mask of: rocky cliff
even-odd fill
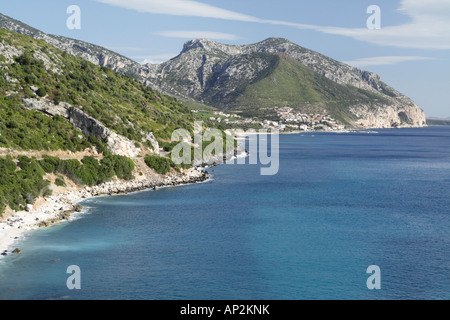
[[[186,43],[180,55],[171,60],[160,65],[147,65],[149,81],[165,92],[186,99],[190,99],[225,109],[241,109],[249,106],[256,108],[257,104],[265,108],[280,106],[296,107],[306,112],[327,110],[331,113],[344,115],[340,119],[354,127],[418,127],[426,125],[425,114],[414,102],[383,82],[377,74],[358,69],[297,45],[285,39],[271,38],[259,43],[241,46],[231,46],[204,39],[193,40]],[[293,92],[300,93],[289,100]]]
[[[57,105],[50,101],[43,99],[37,99],[32,98],[28,99],[23,99],[24,105],[27,109],[39,111],[51,116],[59,115],[65,118],[84,134],[88,136],[93,135],[100,140],[106,140],[109,151],[115,154],[130,157],[135,157],[139,156],[142,150],[135,146],[134,142],[122,136],[117,134],[106,127],[97,120],[91,117],[79,109],[75,108],[68,103],[62,102]],[[153,137],[151,141],[154,147],[154,150],[159,150],[158,141]]]

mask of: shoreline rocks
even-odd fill
[[[85,199],[99,196],[125,194],[149,190],[157,190],[163,187],[170,187],[203,182],[209,178],[209,174],[195,167],[178,174],[172,174],[165,176],[149,176],[144,180],[118,181],[112,181],[96,186],[91,187],[87,186],[78,188],[72,191],[67,191],[47,197],[40,205],[34,205],[32,211],[25,211],[17,212],[10,216],[5,220],[0,222],[0,249],[9,249],[18,238],[24,233],[31,230],[42,228],[46,228],[63,221],[70,221],[72,214],[83,211],[83,207],[77,203]],[[5,250],[0,256],[6,256],[9,251]]]

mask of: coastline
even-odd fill
[[[248,157],[247,151],[238,147],[233,152],[210,157],[206,160],[194,161],[193,167],[176,174],[172,173],[165,176],[160,175],[149,169],[145,163],[139,159],[135,160],[136,167],[133,180],[129,181],[115,179],[97,186],[78,186],[72,183],[70,187],[63,190],[53,190],[53,194],[46,198],[41,197],[37,199],[31,210],[14,212],[0,219],[0,260],[3,256],[13,254],[14,243],[22,238],[25,233],[41,228],[48,227],[63,221],[69,221],[72,214],[78,212],[82,213],[83,208],[78,203],[87,199],[100,196],[108,196],[154,190],[165,187],[169,187],[199,183],[207,181],[210,177],[204,169],[223,163],[234,158]],[[353,130],[335,131],[326,133],[341,133],[356,132],[379,133],[378,131]],[[303,134],[307,132],[299,131],[280,134]],[[245,140],[242,136],[236,140]]]
[[[11,255],[15,249],[14,244],[30,231],[50,226],[63,221],[69,221],[72,214],[76,212],[82,212],[82,208],[78,203],[87,199],[100,196],[108,196],[122,194],[126,194],[160,188],[199,183],[208,180],[209,174],[201,169],[201,167],[194,167],[177,174],[171,174],[164,176],[159,175],[149,171],[142,175],[135,175],[135,179],[130,181],[116,180],[104,183],[100,185],[91,187],[87,186],[74,186],[68,190],[61,190],[46,198],[39,198],[33,206],[32,210],[15,212],[0,221],[0,258],[7,255]]]

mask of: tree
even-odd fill
[[[40,97],[45,97],[47,94],[47,90],[46,92],[45,88],[41,87],[36,91],[36,94]]]

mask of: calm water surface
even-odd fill
[[[289,135],[280,137],[280,172],[274,176],[261,176],[258,165],[223,165],[209,169],[214,179],[204,183],[119,196],[90,199],[83,203],[89,212],[76,216],[76,220],[46,229],[32,232],[16,244],[25,253],[0,259],[0,299],[274,299],[278,300],[321,299],[450,299],[450,127],[431,127],[422,129],[379,130],[377,134],[362,133]],[[66,286],[66,268],[76,264],[81,268],[82,290],[69,291]],[[381,290],[367,290],[367,268],[370,264],[381,267]]]

